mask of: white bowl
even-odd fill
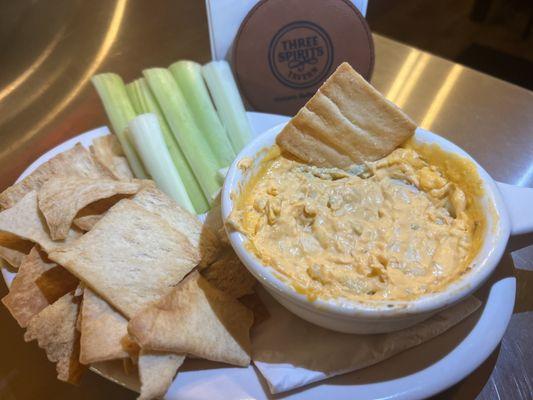
[[[273,297],[293,313],[308,321],[323,327],[342,332],[363,334],[389,332],[405,328],[420,322],[437,312],[459,301],[476,290],[493,272],[502,256],[511,232],[511,220],[501,193],[493,179],[475,160],[459,147],[447,140],[431,132],[418,128],[415,134],[416,141],[426,143],[434,143],[449,152],[458,154],[471,160],[476,165],[484,186],[483,204],[487,221],[486,235],[482,246],[477,256],[473,259],[470,270],[459,279],[447,286],[443,291],[408,301],[385,301],[369,304],[344,299],[330,300],[318,299],[311,301],[304,295],[296,292],[290,284],[276,277],[272,268],[263,264],[255,255],[248,251],[244,245],[247,239],[244,235],[225,225],[232,246],[243,263]],[[273,145],[284,124],[271,129],[259,136],[240,152],[228,172],[222,192],[222,215],[225,221],[233,209],[232,192],[238,192],[240,182],[244,182],[253,175],[265,152],[259,151]],[[529,218],[518,218],[522,212],[519,207],[512,210],[513,228],[521,233],[530,231],[533,226],[533,217],[527,207],[529,199],[533,200],[533,190],[516,187],[499,183],[505,195],[510,195],[512,204],[520,206],[529,213]],[[243,173],[236,165],[243,157],[251,157],[254,161],[253,166]]]

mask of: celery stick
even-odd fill
[[[141,78],[126,85],[126,89],[135,110],[138,114],[147,113],[152,113],[158,116],[159,123],[166,145],[175,167],[178,172],[197,213],[200,214],[208,211],[209,206],[205,197],[184,155],[171,132],[167,122],[145,79]]]
[[[172,75],[167,69],[159,68],[152,68],[143,71],[144,76],[164,114],[174,136],[187,159],[208,201],[211,202],[220,188],[220,184],[217,178],[218,163],[213,153],[198,127],[182,93]]]
[[[158,118],[155,114],[150,113],[139,115],[128,123],[129,132],[138,151],[147,169],[159,188],[186,209],[194,213],[195,209],[189,197],[179,174],[175,167],[168,151],[159,125]]]
[[[115,133],[121,145],[134,174],[138,178],[147,178],[147,175],[139,158],[124,132],[129,121],[134,118],[136,114],[131,104],[126,92],[124,83],[119,75],[111,73],[104,73],[93,76],[91,80],[99,95]]]
[[[169,69],[173,75],[187,102],[198,126],[204,135],[211,149],[217,158],[220,167],[226,167],[230,165],[235,158],[236,154],[233,149],[225,129],[221,122],[213,104],[201,73],[202,68],[200,64],[190,61],[178,61],[170,66]]]
[[[226,61],[212,61],[202,67],[202,73],[206,82],[220,117],[227,131],[234,150],[237,153],[250,141],[252,132],[240,94],[229,65]]]

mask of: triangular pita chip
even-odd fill
[[[250,362],[250,345],[249,331],[253,321],[253,313],[232,297],[218,290],[208,283],[198,272],[194,271],[166,296],[158,302],[142,311],[130,320],[128,330],[131,336],[140,344],[141,348],[183,354],[189,354],[202,358],[246,367]]]
[[[141,350],[138,361],[139,376],[141,384],[140,395],[137,400],[143,400],[158,399],[163,397],[172,383],[177,371],[185,359],[186,356],[168,353],[152,352]]]
[[[76,297],[71,293],[65,295],[51,305],[47,307],[31,319],[24,337],[26,341],[37,340],[40,347],[44,349],[49,360],[56,363],[56,368],[58,375],[58,379],[64,381],[71,383],[78,383],[84,368],[78,361],[79,355],[79,333],[75,328],[79,307],[80,297]]]
[[[18,237],[14,235],[3,232],[0,232],[0,258],[4,259],[4,260],[14,268],[19,268],[20,265],[25,256],[28,254],[34,245],[31,241],[25,240]]]
[[[241,262],[235,253],[232,248],[226,248],[222,253],[219,259],[202,271],[202,274],[213,286],[235,298],[239,298],[245,295],[253,293],[253,288],[257,282],[256,280]]]
[[[91,152],[98,162],[104,166],[117,180],[128,180],[134,177],[127,160],[123,153],[122,148],[116,136],[111,134],[109,135],[94,138],[90,147]]]
[[[186,210],[164,193],[155,187],[153,183],[147,183],[144,188],[131,198],[132,200],[147,210],[160,216],[177,231],[185,235],[191,243],[193,247],[199,249],[199,253],[201,258],[201,265],[205,266],[213,262],[216,257],[219,245],[216,236],[203,224],[198,220],[197,216],[192,214]]]
[[[127,325],[128,321],[119,312],[114,309],[104,300],[88,288],[84,289],[83,299],[81,311],[82,316],[81,325],[80,354],[80,362],[83,364],[91,364],[96,362],[129,357],[129,354],[122,345],[122,341],[127,334]]]
[[[343,62],[318,90],[315,94],[286,126],[278,136],[276,142],[281,148],[307,163],[323,167],[332,167],[347,168],[353,165],[383,158],[414,134],[417,125],[401,110],[383,96],[347,63]]]
[[[51,238],[54,240],[60,240],[66,238],[72,222],[78,212],[86,206],[96,201],[119,194],[135,194],[141,187],[140,181],[120,181],[108,179],[89,179],[73,177],[67,177],[65,178],[52,178],[45,182],[38,193],[38,200],[39,208],[45,218],[49,228]]]
[[[99,222],[87,233],[77,240],[50,253],[49,257],[65,267],[127,317],[130,318],[147,305],[158,300],[198,264],[198,251],[194,251],[186,237],[175,230],[160,217],[146,210],[130,200],[124,199],[111,208]]]
[[[47,252],[60,247],[74,238],[80,235],[73,230],[69,231],[69,237],[63,241],[53,241],[50,237],[46,223],[38,208],[37,193],[33,191],[24,196],[19,202],[9,209],[0,212],[0,231],[15,235],[22,239],[26,239],[38,244]]]
[[[29,192],[39,189],[43,183],[52,177],[57,177],[74,176],[86,178],[113,178],[113,176],[96,162],[88,150],[78,143],[71,149],[61,153],[41,165],[29,175],[21,181],[13,185],[0,194],[0,208],[9,208],[13,206]]]
[[[17,321],[21,327],[26,327],[32,317],[61,297],[75,289],[80,281],[62,267],[46,259],[44,254],[33,248],[29,254],[24,259],[13,281],[8,294],[2,299],[2,303],[6,306],[12,315]]]

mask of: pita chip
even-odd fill
[[[184,235],[176,231],[160,217],[146,210],[130,200],[124,199],[111,208],[99,222],[88,232],[80,238],[49,253],[49,257],[66,268],[129,319],[143,308],[158,300],[198,264],[198,253],[191,248],[190,243]]]
[[[4,259],[6,262],[14,268],[19,268],[20,265],[25,256],[28,254],[34,245],[33,243],[27,240],[22,239],[14,235],[2,232],[0,232],[0,258]]]
[[[44,349],[50,361],[56,363],[56,368],[58,375],[58,379],[64,381],[71,383],[78,383],[84,368],[79,362],[79,333],[75,327],[79,309],[80,297],[75,297],[72,292],[65,295],[52,304],[45,308],[30,320],[24,337],[26,341],[37,340],[39,347]]]
[[[93,139],[91,148],[89,149],[98,162],[103,166],[118,180],[129,180],[134,178],[133,174],[130,168],[121,146],[116,136],[111,134],[109,135],[103,136]]]
[[[253,320],[252,312],[232,297],[211,286],[198,272],[194,271],[166,296],[158,302],[142,311],[130,320],[128,327],[129,334],[140,344],[141,348],[183,354],[189,354],[193,356],[240,366],[247,366],[250,362],[250,351],[251,347],[249,333]]]
[[[12,207],[27,194],[32,191],[40,189],[43,183],[52,177],[56,177],[75,176],[83,178],[113,178],[113,176],[96,162],[88,150],[78,143],[71,149],[59,154],[43,164],[21,181],[13,185],[0,194],[0,208],[6,209]]]
[[[48,253],[49,252],[64,245],[78,236],[79,232],[70,229],[67,239],[59,241],[53,241],[50,237],[44,218],[38,208],[37,193],[33,191],[24,196],[19,202],[9,209],[0,212],[0,231],[17,236],[22,239],[26,239],[38,244]]]
[[[278,136],[276,142],[284,150],[292,154],[304,162],[322,167],[348,168],[354,164],[358,164],[383,158],[414,134],[417,125],[406,114],[382,95],[351,67],[348,63],[343,62],[318,90],[316,93],[286,126]]]
[[[216,288],[235,298],[239,298],[243,296],[254,292],[253,288],[257,282],[255,279],[241,262],[235,253],[232,248],[226,248],[223,252],[220,258],[201,272],[205,279]]]
[[[142,187],[140,182],[129,181],[125,182],[108,179],[86,179],[74,177],[67,177],[65,178],[52,178],[45,182],[38,193],[38,198],[39,208],[45,218],[49,228],[51,238],[54,240],[61,240],[66,238],[73,220],[78,212],[86,206],[96,201],[119,194],[134,194]]]
[[[163,192],[156,188],[154,184],[149,181],[144,181],[149,183],[132,198],[132,200],[147,210],[160,216],[173,228],[186,236],[194,248],[199,249],[199,254],[201,259],[200,264],[206,266],[215,260],[219,247],[218,239],[207,227],[198,220],[197,216],[190,213]]]
[[[10,288],[9,293],[2,299],[2,303],[7,307],[10,312],[22,328],[27,326],[32,317],[64,295],[70,292],[76,288],[79,281],[65,269],[46,259],[45,255],[34,247],[30,252],[23,260]]]
[[[169,353],[163,353],[141,350],[139,355],[138,364],[139,375],[141,383],[140,395],[137,400],[159,399],[163,397],[172,383],[177,371],[185,360],[185,356]]]
[[[85,288],[81,310],[82,317],[81,322],[80,355],[80,362],[83,364],[91,364],[97,362],[115,359],[127,358],[130,354],[123,348],[122,341],[127,334],[127,319],[115,310],[104,300],[88,288]]]

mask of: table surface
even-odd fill
[[[139,76],[141,69],[152,66],[164,66],[183,58],[206,62],[210,57],[206,16],[203,2],[183,0],[140,1],[24,0],[14,1],[0,0],[0,158],[0,190],[12,183],[24,168],[40,154],[70,137],[105,123],[105,116],[90,83],[90,77],[97,72],[115,71],[128,81]],[[496,180],[533,188],[533,93],[521,88],[375,34],[376,61],[372,83],[391,100],[400,106],[422,126],[449,138],[474,156]],[[491,357],[466,379],[435,398],[442,399],[532,399],[533,368],[533,235],[525,235],[511,240],[506,258],[512,257],[518,290],[514,314],[503,341]],[[2,306],[0,310],[0,399],[67,398],[93,399],[98,398],[134,399],[134,394],[93,374],[88,374],[77,388],[56,381],[54,368],[34,343],[24,344],[22,331]],[[7,294],[5,286],[1,285],[0,296]]]

